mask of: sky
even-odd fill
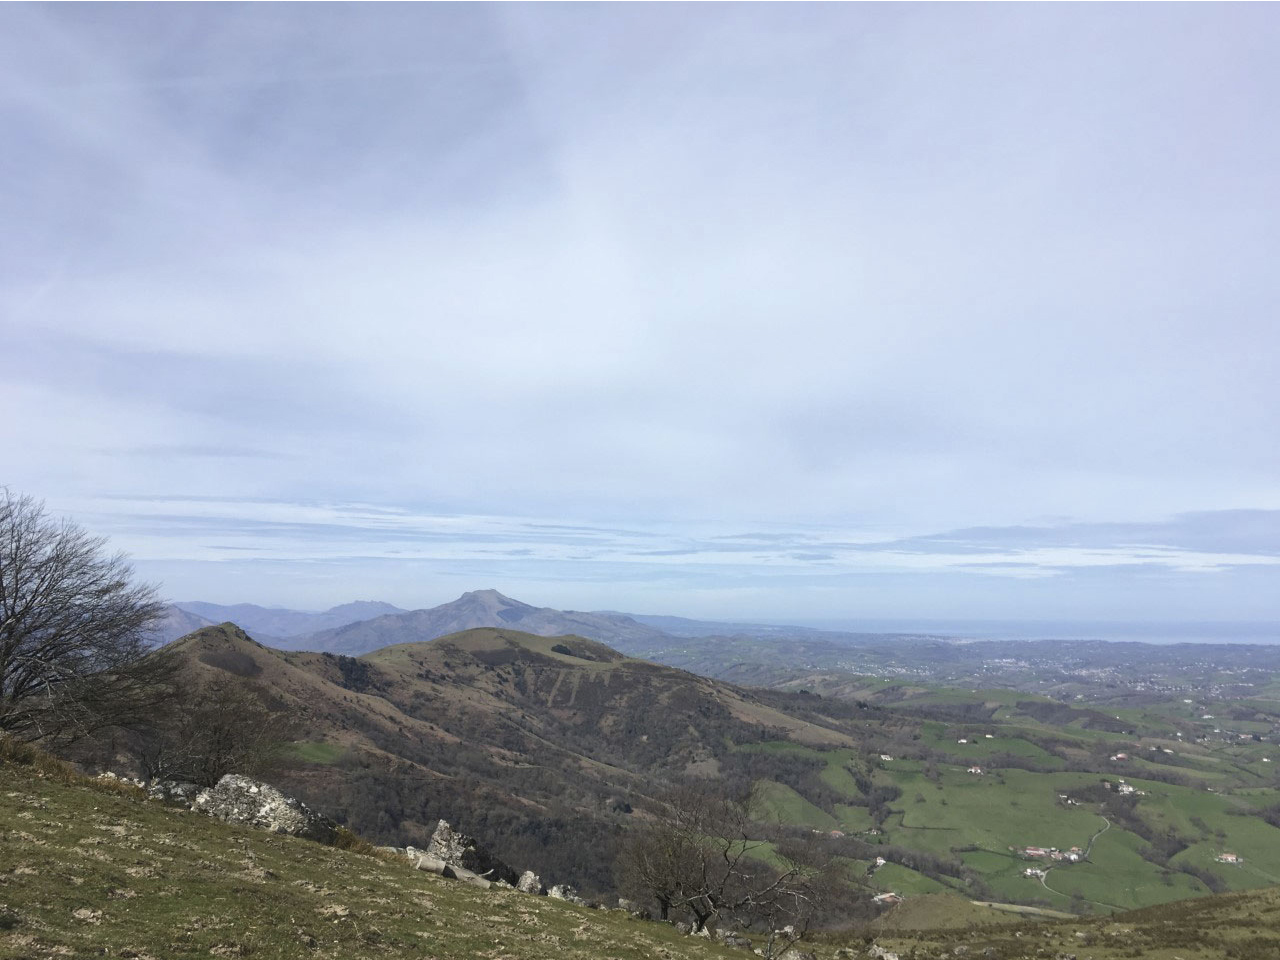
[[[1280,12],[1274,5],[257,5],[2,5],[0,23],[0,482],[106,537],[168,598],[320,608],[360,598],[423,608],[489,586],[536,605],[738,619],[1001,618],[1280,620],[1280,123]]]

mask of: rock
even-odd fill
[[[540,878],[530,870],[526,870],[520,876],[516,884],[516,888],[522,892],[534,895],[542,895],[547,892]]]
[[[586,905],[586,901],[579,896],[575,888],[567,884],[557,884],[548,889],[547,895],[552,898],[562,900],[580,905]]]
[[[336,837],[336,823],[271,786],[240,775],[230,774],[223,777],[215,787],[201,790],[192,802],[192,809],[230,823],[234,823],[332,844]]]
[[[95,778],[101,781],[113,782],[146,789],[145,782],[139,779],[131,777],[120,776],[111,771],[104,771]]]
[[[793,946],[786,949],[778,956],[778,960],[817,960],[816,956],[813,952],[802,951]]]
[[[876,944],[872,944],[868,949],[868,955],[877,960],[899,960],[899,955],[884,948]]]
[[[519,875],[510,867],[481,846],[472,838],[453,830],[445,820],[439,820],[425,852],[427,855],[442,860],[451,866],[463,868],[480,877],[493,881],[500,880],[513,886],[518,883]]]
[[[448,866],[445,862],[437,858],[423,855],[417,858],[415,864],[415,869],[432,873],[443,877]]]
[[[677,921],[674,925],[675,929],[682,934],[687,935],[691,934],[693,929],[692,925],[684,921]]]
[[[445,865],[442,875],[447,878],[462,881],[482,889],[489,889],[493,884],[488,880],[465,868],[449,865]]]
[[[148,798],[153,800],[180,805],[188,808],[192,806],[201,789],[197,784],[183,781],[155,781],[147,788]]]
[[[718,930],[717,935],[720,942],[727,946],[743,949],[752,949],[752,940],[732,931],[724,930]]]

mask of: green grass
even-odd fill
[[[875,870],[870,883],[879,890],[897,892],[907,896],[951,892],[951,888],[945,884],[899,864],[887,863]]]
[[[759,818],[768,821],[803,826],[823,830],[839,829],[840,825],[833,817],[807,800],[790,787],[773,781],[758,781],[755,787],[755,799],[759,805]]]
[[[1070,897],[1077,895],[1085,899],[1119,909],[1129,909],[1191,897],[1207,892],[1201,884],[1184,874],[1172,873],[1162,879],[1160,873],[1137,852],[1146,844],[1142,839],[1124,830],[1113,828],[1097,840],[1089,862],[1062,866],[1051,871],[1047,880],[1050,887]]]
[[[317,765],[332,765],[343,755],[344,747],[324,742],[303,742],[290,743],[286,748],[287,755],[298,760]]]
[[[935,930],[965,928],[975,925],[1009,924],[1014,918],[990,906],[975,903],[955,893],[933,893],[912,897],[895,906],[871,924],[875,931],[896,931]]]
[[[598,911],[510,891],[483,891],[411,869],[405,860],[373,857],[237,827],[140,799],[134,791],[96,789],[30,768],[0,762],[0,958],[115,956],[170,959],[248,956],[270,960],[295,960],[299,957],[467,960],[478,957],[561,958],[726,958],[743,954],[682,936],[666,925],[636,921],[623,913]]]

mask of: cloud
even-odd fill
[[[1269,564],[1277,542],[1276,347],[1276,134],[1270,116],[1280,18],[1265,8],[1128,9],[618,8],[587,17],[562,7],[332,7],[308,16],[268,6],[87,13],[85,8],[15,6],[0,11],[0,117],[8,134],[0,174],[23,187],[0,198],[0,307],[10,375],[0,385],[0,443],[23,452],[1,479],[138,540],[137,551],[176,562],[260,536],[276,558],[412,555],[459,564],[470,550],[508,550],[525,574],[640,562],[666,585],[671,571],[835,568],[984,577],[1128,564],[1223,573],[1253,557]],[[138,519],[147,498],[173,499],[182,510]]]

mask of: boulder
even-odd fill
[[[448,866],[444,861],[437,858],[423,855],[416,858],[415,869],[432,873],[443,877]]]
[[[517,884],[519,876],[512,868],[491,854],[472,838],[453,830],[445,820],[439,820],[425,851],[426,855],[443,861],[451,866],[464,869],[477,876],[493,881],[502,881],[513,886]]]
[[[564,884],[558,884],[549,888],[547,894],[550,898],[562,900],[579,905],[586,905],[586,901],[578,895],[577,890],[570,885]]]
[[[724,928],[720,928],[715,931],[715,936],[718,941],[724,945],[739,948],[751,949],[753,945],[751,940],[734,931]]]
[[[224,821],[318,841],[324,843],[334,843],[338,826],[331,820],[271,786],[240,775],[230,774],[223,777],[215,787],[201,790],[192,802],[192,809]]]
[[[442,875],[447,878],[461,881],[486,890],[495,884],[467,869],[446,864]]]
[[[197,784],[183,781],[153,781],[147,789],[149,799],[175,804],[190,808],[193,804],[201,789]]]
[[[546,893],[546,889],[539,876],[534,873],[530,870],[526,870],[520,876],[516,884],[516,888],[522,892],[534,895],[542,895]]]

